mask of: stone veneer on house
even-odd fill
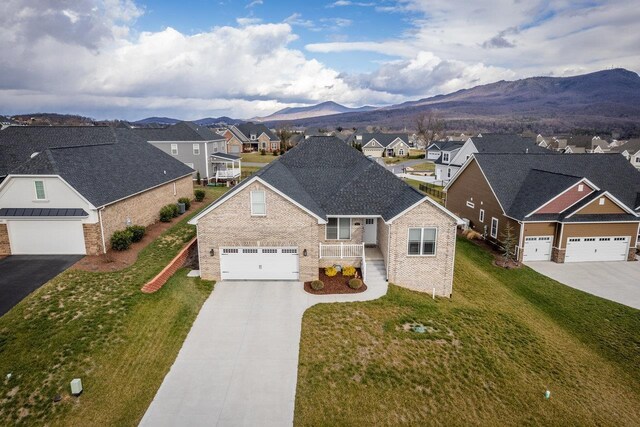
[[[0,256],[5,255],[10,255],[11,251],[10,249],[10,245],[8,233],[8,229],[6,224],[0,224]]]

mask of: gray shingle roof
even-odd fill
[[[619,153],[626,151],[630,154],[634,154],[640,151],[640,138],[636,138],[638,139],[632,139],[621,145],[612,149],[611,151]]]
[[[30,159],[34,153],[41,152],[49,148],[106,144],[112,143],[133,142],[144,143],[144,141],[137,138],[126,129],[116,129],[105,126],[12,126],[0,132],[0,176],[4,176]]]
[[[215,153],[211,154],[212,157],[216,157],[228,160],[237,160],[241,158],[241,157],[236,155],[224,153]]]
[[[150,144],[144,143],[130,143],[110,144],[47,149],[16,169],[11,173],[31,175],[59,175],[96,207],[102,206],[151,188],[191,174],[194,170]]]
[[[507,215],[516,219],[520,219],[582,178],[586,178],[603,191],[607,191],[631,209],[637,209],[640,193],[640,174],[624,157],[617,154],[607,154],[593,155],[587,154],[565,155],[531,154],[480,154],[474,155]]]
[[[445,140],[443,141],[434,141],[428,150],[437,151],[452,151],[461,148],[465,143],[461,141],[453,141]]]
[[[409,139],[408,134],[404,133],[362,133],[362,145],[364,146],[373,139],[380,143],[381,145],[385,147],[389,146],[392,142],[398,138],[400,138],[404,143],[408,144]]]
[[[535,138],[527,138],[512,134],[492,134],[486,133],[479,137],[472,137],[471,139],[479,153],[524,153],[528,151],[530,153],[541,153],[550,154],[550,151],[537,145]]]
[[[258,171],[255,175],[325,220],[328,215],[380,215],[387,221],[424,198],[424,195],[398,178],[386,169],[335,137],[311,137],[303,141],[276,160]],[[223,197],[222,201],[236,192],[241,186],[237,186]]]
[[[147,141],[189,141],[207,141],[222,140],[225,138],[206,126],[201,126],[191,122],[179,122],[174,125],[158,128],[133,128],[133,132]]]
[[[248,139],[250,139],[251,134],[255,134],[258,138],[263,132],[268,136],[270,140],[275,141],[279,141],[279,138],[268,128],[263,124],[258,123],[248,122],[234,126]]]

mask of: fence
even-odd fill
[[[420,190],[421,191],[436,198],[440,200],[441,200],[443,204],[446,197],[446,193],[439,188],[433,185],[433,184],[426,183],[422,183],[418,185]]]

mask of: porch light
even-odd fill
[[[210,256],[214,256],[215,254],[215,252],[213,248],[211,249],[210,250]]]
[[[305,258],[308,254],[307,249],[304,249],[303,251],[303,255]]]

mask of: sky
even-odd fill
[[[267,115],[285,107],[310,105],[330,100],[352,107],[367,105],[381,106],[438,95],[491,82],[537,76],[568,76],[615,67],[640,72],[640,4],[635,0],[514,0],[461,1],[443,0],[318,0],[296,1],[254,0],[3,0],[3,11],[0,15],[0,38],[3,42],[0,62],[0,114],[51,112],[79,114],[101,119],[135,120],[150,116],[167,116],[188,120],[225,115],[240,119]]]

